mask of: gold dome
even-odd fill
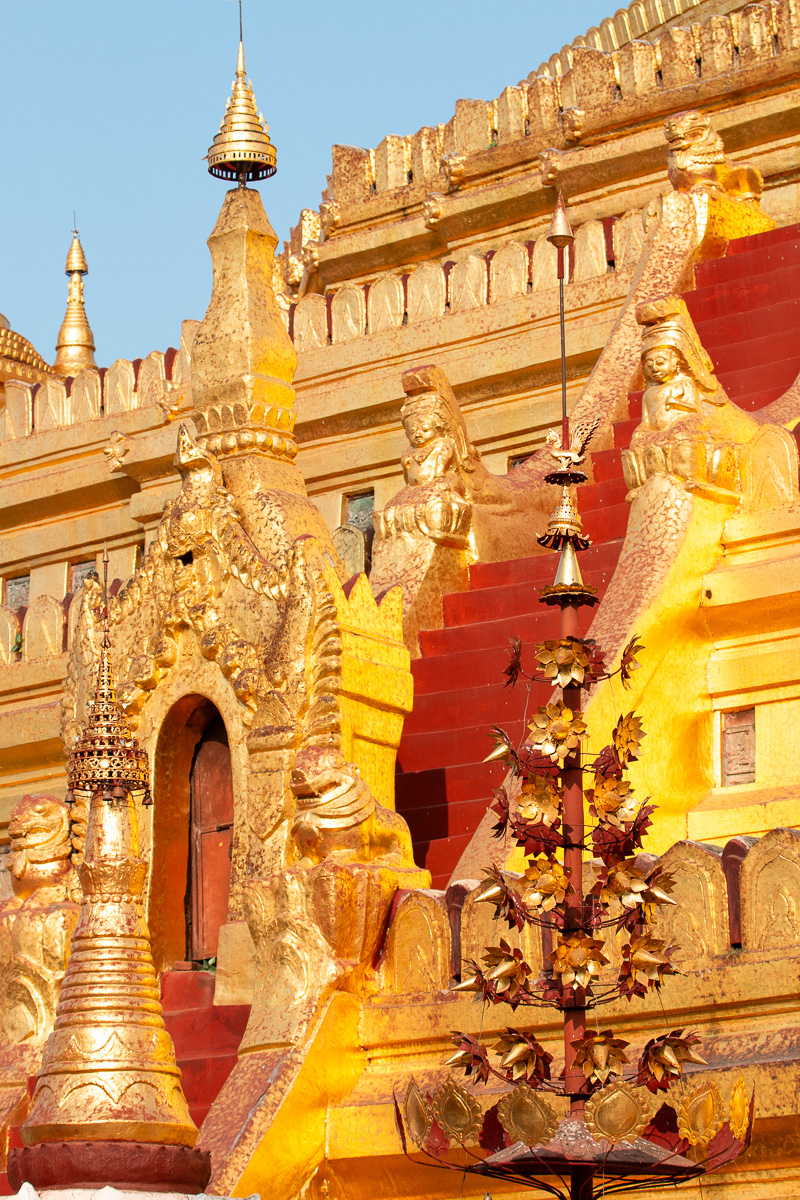
[[[258,180],[272,176],[276,171],[276,149],[269,139],[267,126],[257,108],[251,85],[246,79],[243,44],[240,39],[236,76],[219,131],[209,149],[207,157],[209,173],[216,177],[235,181]]]
[[[5,318],[0,316],[0,382],[7,379],[20,379],[25,382],[41,382],[51,374],[50,369],[45,361],[38,353],[29,341],[11,329]]]

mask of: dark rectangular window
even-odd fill
[[[722,782],[724,786],[735,786],[755,782],[755,708],[722,713]]]
[[[372,517],[374,509],[374,490],[347,497],[346,514],[345,523],[361,530],[366,533],[372,529]]]
[[[70,565],[69,591],[74,594],[80,589],[85,578],[92,572],[96,570],[96,563],[94,559]]]
[[[3,597],[4,603],[13,609],[29,605],[30,589],[30,575],[25,575],[4,580]]]

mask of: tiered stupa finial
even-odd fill
[[[164,1024],[143,901],[147,864],[140,855],[135,796],[148,794],[147,758],[128,728],[115,694],[110,661],[106,602],[96,691],[83,732],[70,757],[68,775],[73,792],[91,796],[84,858],[78,869],[83,895],[81,913],[71,941],[71,953],[58,1004],[54,1029],[45,1047],[28,1118],[20,1131],[25,1148],[15,1151],[8,1171],[16,1186],[25,1179],[35,1187],[111,1185],[160,1190],[169,1181],[172,1191],[203,1190],[209,1178],[209,1154],[192,1149],[199,1133],[188,1112],[172,1040]]]
[[[69,278],[69,287],[67,309],[58,337],[54,367],[62,375],[75,376],[84,369],[96,367],[94,354],[95,344],[85,311],[83,295],[83,277],[88,274],[88,267],[77,229],[73,229],[73,235],[65,266],[65,272]]]
[[[243,187],[248,180],[259,180],[275,175],[277,155],[275,146],[270,141],[267,124],[258,110],[251,83],[246,78],[244,51],[240,25],[240,35],[236,75],[222,122],[207,155],[209,173],[216,177],[236,181]]]

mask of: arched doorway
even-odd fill
[[[233,819],[233,796],[230,752],[226,728],[218,709],[207,699],[197,694],[185,696],[173,705],[159,731],[155,757],[149,921],[155,962],[159,971],[169,970],[178,962],[203,962],[216,956],[219,929],[227,917],[231,867],[230,851]]]
[[[226,921],[231,871],[231,844],[233,821],[233,800],[231,758],[227,732],[221,716],[217,713],[205,728],[195,751],[190,780],[191,806],[191,826],[187,899],[187,958],[195,963],[216,957],[220,926]]]

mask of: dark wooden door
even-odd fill
[[[191,776],[191,814],[189,940],[190,956],[194,962],[216,957],[220,926],[226,921],[231,871],[231,842],[233,819],[233,803],[231,761],[227,733],[222,719],[218,716],[207,727],[196,750]]]

